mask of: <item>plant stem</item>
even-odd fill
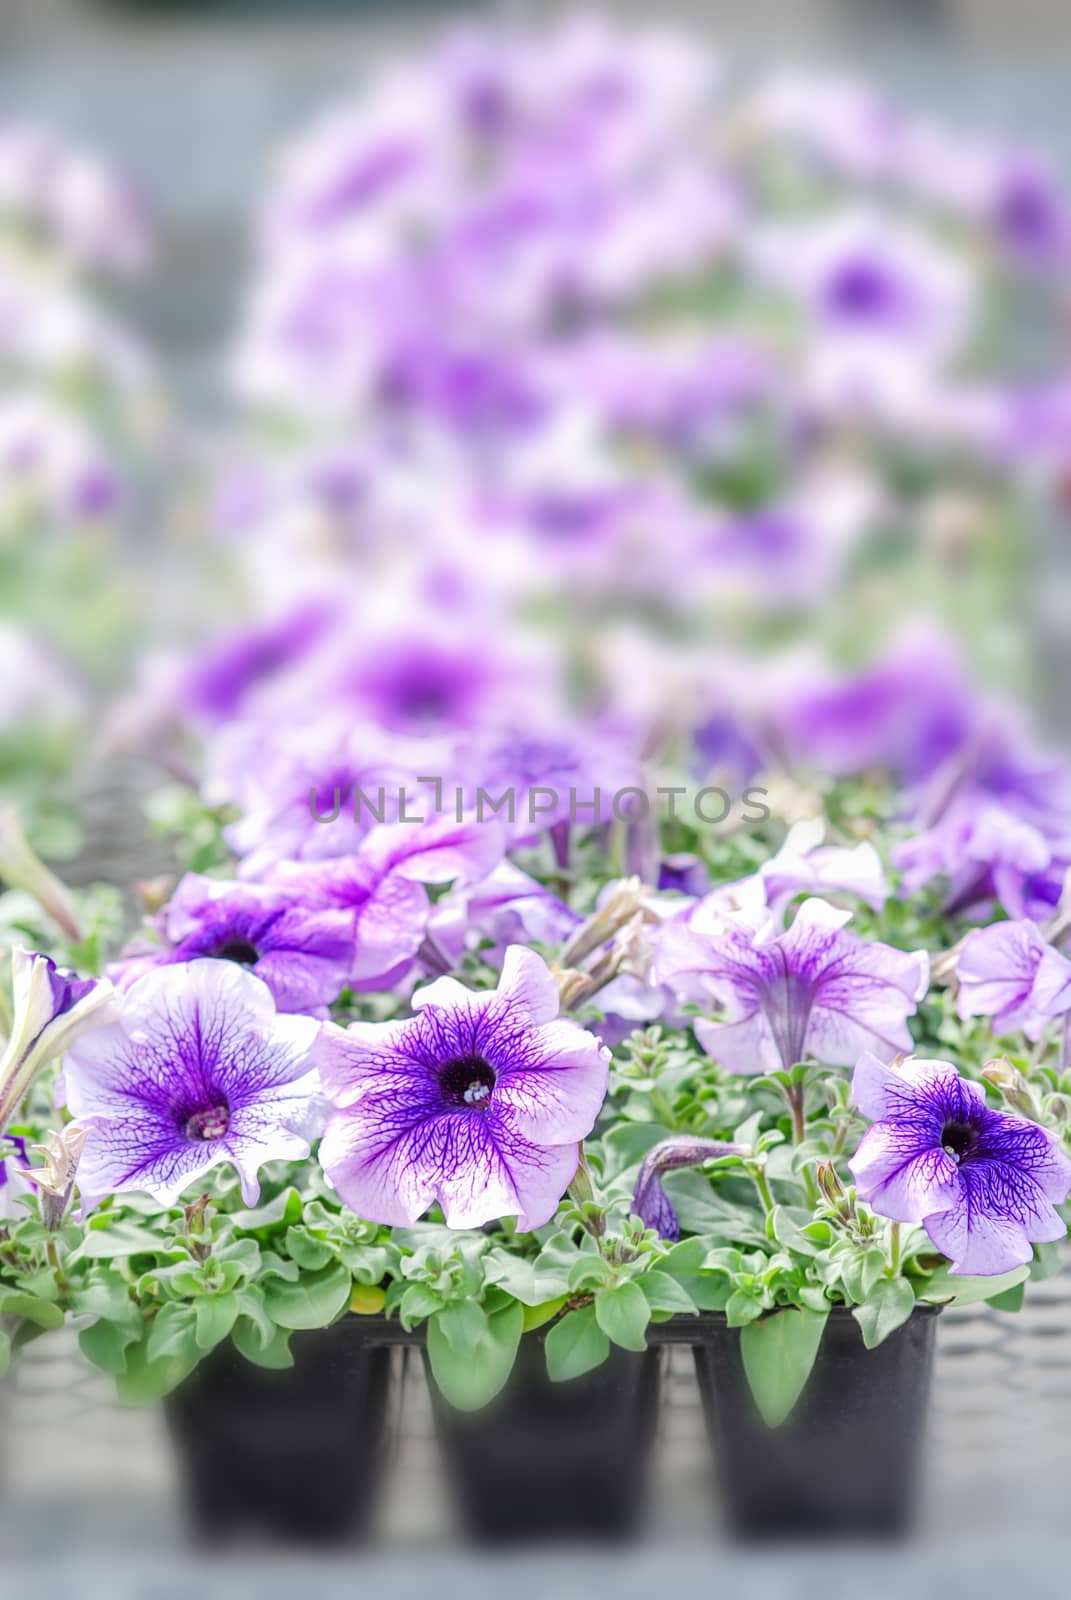
[[[805,1111],[806,1107],[806,1090],[804,1084],[792,1084],[783,1091],[789,1108],[792,1120],[792,1141],[794,1148],[803,1145],[806,1133]],[[809,1164],[802,1167],[802,1177],[808,1204],[812,1207],[816,1205],[819,1197],[817,1182]]]
[[[60,1260],[56,1240],[50,1237],[47,1242],[46,1251],[49,1264],[53,1271],[58,1289],[63,1293],[69,1292],[71,1286],[63,1270]]]
[[[890,1233],[889,1266],[886,1273],[891,1279],[899,1275],[901,1258],[901,1224],[895,1221],[891,1224]]]
[[[764,1170],[758,1166],[750,1168],[751,1173],[757,1188],[765,1212],[768,1216],[774,1208],[775,1203]]]

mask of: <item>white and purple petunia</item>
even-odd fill
[[[724,1020],[699,1019],[694,1026],[701,1045],[730,1071],[747,1074],[785,1070],[807,1058],[845,1066],[855,1061],[861,1049],[872,1049],[889,1058],[912,1047],[907,1021],[928,987],[929,963],[925,951],[903,952],[879,942],[865,941],[845,929],[850,913],[813,898],[801,904],[790,927],[782,933],[772,919],[757,928],[747,916],[725,921],[716,933],[699,931],[683,922],[671,922],[661,931],[654,975],[690,999],[706,997]]]
[[[1071,1162],[1050,1130],[1003,1111],[988,1108],[982,1086],[961,1078],[952,1063],[908,1058],[889,1067],[865,1051],[856,1065],[852,1088],[856,1105],[872,1122],[850,1163],[860,1197],[881,1215],[903,1222],[921,1224],[936,1248],[949,1258],[954,1273],[987,1276],[1001,1274],[1032,1259],[1032,1244],[1063,1239],[1068,1229],[1053,1207],[1066,1201],[1071,1187]]]
[[[335,1109],[320,1147],[320,1162],[348,1206],[363,1218],[390,1224],[413,1223],[438,1201],[450,1227],[476,1227],[504,1216],[516,1216],[522,1230],[548,1222],[577,1170],[579,1143],[592,1129],[607,1090],[609,1053],[596,1038],[572,1021],[559,1018],[559,991],[550,970],[536,953],[514,945],[507,952],[496,991],[473,992],[451,977],[439,979],[413,996],[414,1017],[399,1021],[325,1028],[315,1051],[324,1089]]]
[[[268,987],[244,968],[227,961],[201,960],[159,968],[144,975],[123,996],[116,1018],[82,1035],[66,1054],[64,1072],[67,1109],[91,1130],[79,1167],[79,1186],[88,1205],[111,1193],[130,1190],[148,1192],[164,1205],[172,1205],[189,1185],[222,1162],[236,1167],[246,1204],[254,1203],[259,1195],[258,1171],[267,1160],[304,1158],[323,1124],[325,1110],[311,1053],[320,1025],[310,1018],[278,1014]]]

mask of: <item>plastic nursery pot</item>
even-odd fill
[[[292,1335],[293,1368],[272,1371],[250,1364],[228,1341],[217,1347],[164,1403],[195,1533],[208,1543],[249,1538],[273,1542],[340,1543],[365,1533],[376,1503],[385,1450],[390,1382],[390,1351],[373,1343],[357,1317],[346,1317],[329,1327]]]
[[[625,1540],[642,1526],[659,1400],[661,1353],[657,1348],[636,1354],[613,1346],[605,1363],[580,1378],[555,1384],[546,1374],[542,1330],[523,1337],[511,1377],[499,1395],[486,1407],[470,1414],[451,1409],[428,1374],[437,1429],[451,1493],[467,1535],[480,1544]]]
[[[781,1428],[768,1429],[756,1410],[742,1363],[739,1329],[729,1329],[723,1317],[705,1317],[694,1350],[697,1376],[720,1482],[725,1519],[732,1534],[750,1539],[861,1537],[891,1539],[909,1531],[930,1392],[937,1307],[918,1306],[906,1323],[875,1349],[867,1351],[857,1324],[846,1307],[831,1310],[813,1370],[794,1410]]]

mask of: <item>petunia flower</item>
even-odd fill
[[[310,917],[321,911],[351,919],[349,982],[362,988],[387,987],[411,964],[425,936],[433,907],[425,885],[480,880],[501,860],[503,845],[501,831],[494,822],[439,817],[421,825],[398,824],[375,827],[354,854],[334,861],[281,863],[275,870],[274,881],[291,894]]]
[[[824,845],[825,823],[821,817],[797,822],[790,830],[779,851],[759,869],[770,907],[782,910],[792,898],[803,892],[825,895],[843,893],[857,897],[873,909],[881,910],[889,892],[879,855],[871,841],[863,841],[851,847]]]
[[[181,964],[204,958],[230,962],[255,972],[271,991],[278,1009],[289,1012],[312,1011],[333,1003],[348,980],[353,958],[352,917],[343,910],[303,905],[293,888],[216,880],[190,873],[183,879],[158,919],[164,943],[154,949],[136,951],[109,970],[121,987],[153,965]]]
[[[1037,1040],[1051,1021],[1071,1009],[1071,963],[1062,953],[1047,943],[1036,924],[1026,920],[999,923],[969,932],[959,953],[955,972],[959,986],[957,1007],[960,1018],[981,1015],[992,1017],[993,1032],[999,1035],[1022,1029],[1031,1040]]]
[[[936,1248],[951,1260],[953,1273],[994,1276],[1031,1260],[1033,1243],[1063,1239],[1068,1229],[1053,1207],[1065,1201],[1071,1188],[1071,1163],[1051,1131],[1006,1112],[989,1109],[981,1085],[962,1079],[951,1063],[910,1058],[890,1066],[864,1051],[856,1066],[851,1089],[857,1106],[872,1122],[850,1163],[860,1197],[882,1216],[922,1225]]]
[[[438,1201],[450,1227],[473,1227],[513,1214],[524,1231],[548,1222],[576,1171],[579,1143],[592,1129],[607,1089],[609,1051],[576,1023],[558,1018],[558,988],[548,968],[535,953],[514,945],[507,952],[497,990],[473,993],[453,978],[441,978],[413,995],[414,1017],[400,1021],[326,1028],[315,1051],[325,1093],[335,1109],[320,1147],[320,1160],[347,1205],[361,1217],[387,1223],[412,1223]]]
[[[851,913],[837,910],[820,899],[804,901],[787,932],[780,932],[771,920],[758,928],[726,920],[714,933],[699,932],[685,923],[670,922],[661,933],[654,971],[655,978],[694,998],[698,977],[707,1000],[725,1020],[698,1019],[694,1029],[703,1047],[730,1071],[741,1073],[775,1072],[809,1058],[832,1064],[851,1064],[862,1049],[874,1049],[888,1058],[912,1046],[906,1020],[927,990],[930,966],[925,952],[906,953],[878,942],[867,942],[844,929]]]
[[[122,997],[117,1017],[82,1035],[65,1059],[66,1108],[89,1130],[77,1177],[84,1200],[90,1205],[109,1193],[131,1190],[151,1193],[162,1205],[172,1205],[189,1185],[219,1164],[230,1163],[237,1169],[245,1202],[253,1205],[259,1194],[258,1171],[267,1160],[303,1158],[322,1125],[323,1108],[311,1051],[320,1026],[312,1019],[277,1013],[268,987],[244,968],[226,961],[201,960],[147,972]]]
[[[42,954],[17,948],[12,952],[13,998],[12,1030],[0,1062],[0,1133],[4,1129],[39,1071],[61,1055],[110,1000],[113,992],[110,982],[79,978],[57,968],[53,961]]]

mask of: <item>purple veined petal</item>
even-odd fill
[[[356,1022],[343,1029],[333,1023],[325,1025],[316,1041],[313,1054],[324,1092],[336,1108],[347,1109],[388,1081],[401,1093],[405,1086],[393,1080],[407,1078],[410,1094],[419,1096],[424,1085],[430,1096],[434,1078],[420,1047],[420,1035],[413,1019],[376,1024]]]
[[[944,1081],[956,1083],[957,1093],[966,1088],[951,1065],[942,1061],[911,1057],[890,1066],[869,1050],[864,1050],[857,1061],[852,1080],[852,1098],[859,1110],[872,1121],[900,1114],[913,1114],[932,1109],[933,1091]],[[975,1088],[983,1105],[985,1096],[977,1086],[970,1086]]]
[[[953,1208],[925,1217],[922,1222],[933,1244],[952,1261],[951,1271],[958,1275],[997,1275],[1029,1261],[1033,1254],[1033,1243],[1053,1242],[1066,1238],[1067,1228],[1032,1178],[1011,1166],[993,1161],[977,1167],[962,1168],[963,1190],[959,1203]]]
[[[560,998],[557,984],[545,963],[536,953],[518,945],[510,945],[505,952],[497,993],[499,1004],[508,1007],[511,1021],[518,1025],[535,1026],[555,1020],[560,1008]]]
[[[860,1192],[875,1212],[899,1221],[917,1223],[936,1210],[958,1206],[961,1194],[959,1171],[953,1159],[939,1146],[940,1130],[921,1117],[915,1124],[906,1119],[873,1124],[864,1135],[855,1154],[848,1163]]]
[[[986,1160],[1001,1163],[1032,1181],[1050,1203],[1063,1204],[1071,1191],[1071,1159],[1063,1149],[1057,1136],[1050,1130],[1005,1112],[990,1112],[983,1122],[977,1150]]]
[[[537,1028],[515,1068],[499,1067],[495,1092],[495,1102],[509,1109],[512,1124],[525,1139],[552,1145],[578,1142],[591,1132],[607,1091],[610,1053],[582,1027],[563,1018]],[[490,1047],[488,1055],[498,1054]]]
[[[357,1216],[391,1225],[416,1223],[435,1199],[434,1141],[429,1126],[419,1115],[405,1114],[401,1097],[390,1092],[389,1107],[381,1106],[374,1121],[357,1121],[340,1111],[331,1117],[319,1147],[319,1159],[329,1179],[347,1205]]]

